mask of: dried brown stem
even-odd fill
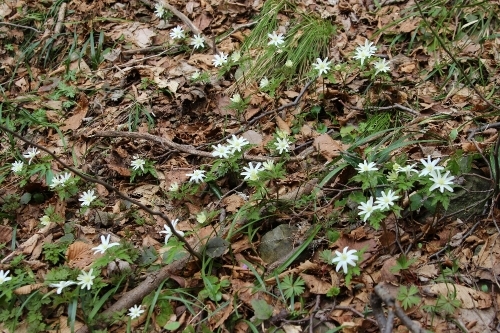
[[[56,25],[54,29],[54,34],[58,34],[61,32],[62,28],[62,24],[64,20],[66,12],[67,3],[65,2],[63,3],[62,3],[59,9],[58,15],[58,19]]]
[[[420,113],[410,108],[404,106],[400,104],[396,103],[390,106],[382,107],[377,107],[373,106],[362,108],[346,104],[342,101],[339,102],[345,107],[353,110],[364,111],[364,110],[377,111],[390,110],[397,109],[411,113],[415,115],[420,116]]]
[[[20,25],[7,22],[0,22],[0,24],[11,26],[19,28],[28,29],[35,31],[37,33],[41,33],[41,31],[40,31],[35,28],[28,26]]]

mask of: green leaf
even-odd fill
[[[171,322],[167,324],[164,327],[164,329],[168,330],[173,331],[179,328],[181,324],[178,322]]]
[[[252,308],[253,306],[255,316],[259,319],[264,320],[265,320],[269,319],[272,315],[273,311],[273,307],[263,300],[262,300],[255,299],[251,301]]]

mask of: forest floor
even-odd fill
[[[498,203],[500,164],[499,109],[500,1],[389,0],[251,1],[192,0],[157,3],[149,0],[55,1],[0,0],[0,159],[0,331],[5,332],[409,332],[498,332],[500,325],[500,236]]]

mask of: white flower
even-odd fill
[[[219,54],[214,55],[214,57],[212,61],[214,66],[217,67],[219,67],[228,62],[228,55],[223,52],[219,52],[221,53]]]
[[[242,102],[241,94],[237,93],[235,94],[230,98],[231,102],[235,103],[237,104]]]
[[[411,177],[411,173],[414,172],[414,173],[418,173],[418,170],[415,169],[416,164],[411,164],[413,165],[408,165],[404,167],[401,167],[401,166],[396,169],[397,172],[403,172],[405,173],[407,177]]]
[[[195,35],[192,39],[191,38],[190,45],[193,45],[194,49],[201,48],[205,47],[204,46],[204,38],[200,35]]]
[[[276,32],[271,33],[273,34],[268,34],[268,36],[270,40],[268,43],[268,45],[273,45],[277,47],[284,43],[284,39],[283,34],[276,34]]]
[[[244,180],[248,180],[255,181],[259,179],[258,173],[263,170],[263,169],[260,162],[256,163],[255,168],[252,163],[250,161],[248,167],[243,167],[243,168],[245,171],[241,173],[242,176],[246,176],[244,178]]]
[[[196,219],[198,223],[202,224],[205,223],[208,217],[207,214],[203,211],[201,212],[200,213],[196,215]]]
[[[219,144],[218,145],[214,147],[214,152],[213,150],[212,154],[214,157],[228,158],[231,153],[231,149],[227,146]]]
[[[11,171],[15,173],[21,172],[23,168],[24,164],[24,162],[20,161],[15,161],[11,166]]]
[[[419,177],[420,177],[432,174],[435,171],[444,170],[444,167],[436,165],[440,162],[440,158],[434,159],[436,160],[431,160],[431,156],[429,155],[428,154],[427,159],[428,160],[422,159],[420,161],[424,167],[420,173],[419,172]]]
[[[183,28],[180,26],[176,26],[170,33],[170,37],[173,39],[181,39],[185,38],[185,36]]]
[[[376,203],[377,204],[375,208],[382,210],[391,208],[389,207],[393,205],[394,205],[394,201],[400,197],[396,196],[394,192],[390,189],[386,194],[384,190],[383,192],[382,190],[381,197],[376,198],[375,204]]]
[[[166,229],[159,232],[161,234],[165,234],[165,244],[167,243],[169,239],[173,234],[170,228],[166,223],[163,228]],[[178,219],[174,219],[173,221],[172,219],[172,224],[176,232],[182,236],[184,235],[184,232],[177,229],[176,227],[179,221]]]
[[[189,174],[187,174],[185,175],[190,177],[190,182],[194,182],[196,183],[203,182],[203,180],[205,177],[204,173],[207,171],[201,170],[194,170],[193,173]]]
[[[360,173],[362,173],[372,171],[377,171],[376,164],[373,162],[368,163],[366,160],[361,163],[359,163],[357,168],[355,169]]]
[[[379,73],[380,72],[386,72],[390,70],[389,63],[386,59],[381,59],[379,60],[373,64],[373,65],[375,69],[376,70],[375,75]]]
[[[90,204],[98,197],[94,195],[94,190],[89,190],[86,192],[82,192],[84,193],[80,196],[79,201],[82,201],[81,206],[90,206]]]
[[[452,180],[456,177],[452,176],[448,177],[450,173],[450,171],[446,171],[446,172],[443,176],[440,171],[436,170],[435,170],[430,174],[430,178],[434,183],[430,188],[429,190],[432,191],[437,188],[439,188],[440,192],[443,193],[445,189],[451,192],[454,192],[453,188],[449,185],[453,184]]]
[[[134,158],[131,163],[132,169],[135,170],[142,169],[140,170],[144,172],[144,167],[145,163],[146,163],[144,159],[139,158],[138,156],[134,156]]]
[[[344,247],[343,252],[335,251],[336,255],[336,257],[331,261],[333,265],[336,261],[337,263],[336,270],[338,273],[341,267],[342,267],[345,275],[348,273],[348,269],[347,265],[356,266],[356,261],[360,258],[356,255],[353,255],[358,251],[354,250],[348,250],[348,247]]]
[[[110,241],[110,236],[108,233],[107,238],[102,235],[101,238],[101,244],[98,246],[91,249],[95,251],[94,254],[95,254],[99,253],[104,254],[106,250],[114,246],[117,246],[121,244],[117,243],[109,243]]]
[[[361,61],[361,65],[363,65],[364,61],[372,56],[375,52],[377,48],[373,44],[372,42],[369,42],[366,38],[364,46],[360,46],[356,48],[354,59],[360,60]]]
[[[173,192],[177,192],[179,189],[179,184],[176,182],[174,182],[170,185],[169,190],[169,191]]]
[[[277,138],[275,143],[273,144],[276,146],[276,150],[280,152],[278,153],[281,154],[284,152],[288,152],[290,148],[290,143],[287,138]]]
[[[81,289],[87,288],[87,290],[90,290],[93,284],[93,280],[97,277],[92,275],[93,271],[93,268],[92,268],[88,271],[90,272],[80,271],[82,272],[78,275],[77,280],[80,281],[76,284],[81,285]]]
[[[61,294],[62,290],[67,287],[73,285],[78,284],[74,281],[61,281],[58,283],[53,283],[49,285],[50,287],[57,288],[57,294]]]
[[[274,161],[272,160],[267,161],[263,162],[263,166],[265,170],[272,171],[274,167]]]
[[[54,189],[55,188],[59,186],[64,186],[69,179],[70,179],[71,175],[69,172],[65,172],[64,174],[60,174],[53,177],[52,182],[50,185],[50,187]]]
[[[259,84],[259,88],[262,89],[268,86],[269,85],[269,81],[267,77],[263,77],[260,82]]]
[[[146,311],[140,308],[143,306],[139,305],[141,306],[134,305],[133,307],[129,308],[129,311],[128,316],[132,319],[134,319],[140,317],[141,314],[145,312]]]
[[[375,199],[371,196],[366,203],[360,203],[360,205],[358,207],[359,211],[358,215],[364,215],[363,220],[363,222],[366,222],[369,217],[369,216],[378,208],[373,205],[373,199]]]
[[[43,216],[39,219],[42,225],[45,226],[51,223],[50,218],[48,215],[45,215]]]
[[[38,154],[41,152],[35,147],[29,147],[23,155],[24,158],[29,159],[28,164],[31,164],[32,159]]]
[[[161,18],[165,15],[166,11],[165,7],[161,3],[157,3],[156,5],[155,3],[155,15],[160,18]]]
[[[201,73],[199,71],[195,71],[192,75],[191,78],[192,80],[196,80],[200,77]]]
[[[231,56],[231,60],[234,62],[236,62],[240,60],[241,56],[241,55],[240,51],[235,51]]]
[[[8,270],[4,272],[4,270],[0,270],[0,285],[12,279],[13,278],[8,276],[10,270]]]
[[[324,73],[326,74],[330,69],[331,62],[326,60],[328,60],[328,58],[326,58],[323,60],[322,60],[319,58],[317,58],[316,61],[317,62],[313,64],[313,68],[318,71],[319,74],[317,75],[321,75]]]
[[[237,137],[234,135],[231,136],[233,137],[227,140],[228,143],[232,153],[236,152],[236,151],[240,152],[243,148],[244,146],[249,144],[249,143],[245,138],[241,137]]]
[[[291,68],[293,66],[293,62],[291,60],[287,60],[285,64],[286,67]]]

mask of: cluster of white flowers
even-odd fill
[[[50,188],[54,189],[58,187],[64,187],[69,180],[71,176],[72,175],[68,172],[66,172],[63,174],[55,175],[52,180],[51,185],[50,183]]]
[[[169,239],[173,234],[172,230],[170,228],[166,223],[163,228],[166,229],[159,232],[161,234],[165,234],[165,244],[167,243]],[[178,219],[174,219],[173,221],[172,219],[172,225],[176,232],[182,236],[184,235],[184,232],[177,229],[176,227],[179,221]]]
[[[425,159],[420,160],[424,168],[419,173],[419,177],[428,176],[434,184],[429,188],[430,192],[438,188],[442,194],[445,189],[453,193],[453,188],[449,185],[453,185],[454,176],[449,176],[450,172],[448,170],[444,175],[440,173],[444,168],[436,164],[441,160],[439,159],[432,160],[430,156],[427,156],[427,160]],[[358,207],[359,211],[358,215],[363,216],[363,221],[366,222],[366,221],[374,211],[378,210],[382,211],[390,209],[399,197],[391,190],[381,192],[381,196],[375,199],[371,196],[365,203],[361,203]],[[377,171],[375,163],[365,161],[359,163],[357,169],[360,173],[373,171]],[[402,167],[398,165],[395,170],[398,172],[404,172],[409,177],[413,173],[418,173],[418,170],[415,169],[416,164],[415,164]]]
[[[332,259],[332,264],[337,263],[336,270],[338,273],[341,267],[344,271],[344,275],[348,273],[348,266],[346,265],[356,266],[356,262],[360,258],[354,254],[358,251],[354,250],[349,250],[349,248],[345,246],[342,252],[336,251],[335,252],[336,256]]]
[[[365,61],[374,55],[377,49],[377,47],[373,45],[373,43],[365,39],[365,44],[360,46],[356,48],[355,53],[354,59],[359,60],[362,66]],[[385,59],[380,59],[373,64],[375,71],[375,75],[381,72],[388,72],[390,69],[389,64],[390,62]]]
[[[93,268],[86,272],[82,270],[80,274],[76,277],[78,282],[69,280],[67,281],[61,281],[57,283],[52,283],[48,285],[53,288],[57,288],[56,291],[57,294],[61,294],[64,288],[65,288],[72,285],[77,285],[81,286],[81,290],[87,288],[87,290],[91,290],[92,287],[94,282],[92,281],[97,277],[93,275]]]
[[[213,147],[215,149],[212,153],[213,157],[226,158],[232,156],[236,152],[240,152],[245,146],[249,144],[248,140],[242,137],[238,137],[232,134],[232,137],[227,140],[227,145],[223,145],[219,144]]]

